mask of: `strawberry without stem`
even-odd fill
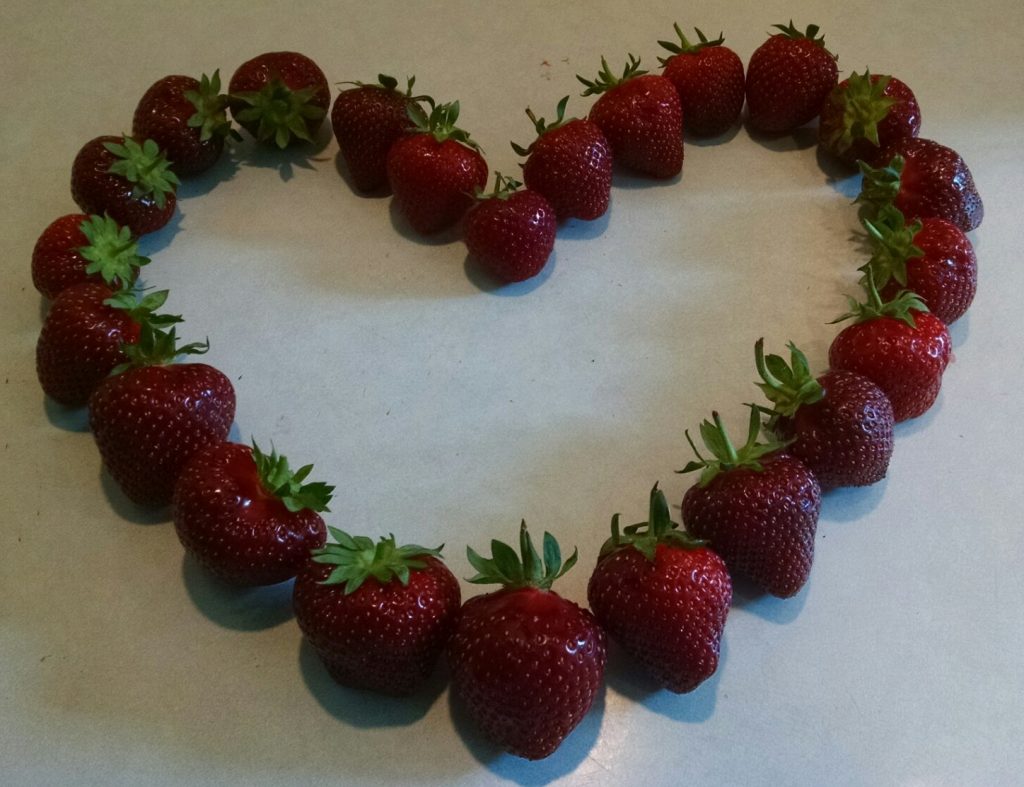
[[[739,121],[745,97],[745,83],[743,63],[735,52],[724,45],[724,39],[720,34],[717,39],[709,41],[700,29],[695,29],[699,39],[698,43],[690,43],[676,23],[674,29],[679,38],[679,42],[658,41],[660,45],[673,54],[667,58],[660,58],[664,69],[663,74],[675,86],[680,98],[686,131],[698,136],[715,136],[725,133]]]

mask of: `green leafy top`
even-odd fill
[[[170,167],[170,163],[153,140],[147,139],[140,145],[135,139],[125,136],[121,143],[104,142],[103,146],[116,157],[116,161],[109,167],[108,172],[121,176],[133,184],[132,198],[137,200],[151,195],[159,209],[166,205],[166,195],[175,191],[180,182]]]
[[[620,514],[613,515],[611,524],[612,536],[601,546],[600,559],[620,549],[631,547],[638,551],[651,561],[655,560],[656,551],[658,544],[667,544],[688,549],[692,549],[702,546],[705,542],[692,536],[685,531],[677,529],[679,525],[671,521],[669,507],[664,494],[656,482],[650,493],[649,516],[648,522],[631,525],[620,531],[619,524]]]
[[[271,80],[258,91],[250,91],[231,94],[230,98],[246,105],[235,114],[239,122],[256,126],[255,138],[261,142],[272,142],[282,149],[286,148],[295,138],[309,142],[313,141],[307,126],[307,121],[319,121],[327,114],[324,108],[312,103],[317,91],[313,86],[293,91],[277,78]]]
[[[391,76],[383,74],[378,74],[377,83],[366,83],[358,81],[345,81],[337,84],[342,85],[352,85],[359,87],[379,88],[384,90],[398,92],[398,80]],[[405,97],[416,100],[426,100],[430,97],[413,97],[412,91],[415,81],[415,76],[407,77],[407,86],[405,92],[399,94]]]
[[[162,307],[168,295],[167,290],[150,293],[140,299],[137,292],[125,287],[103,303],[125,311],[140,327],[138,343],[122,343],[121,349],[129,361],[114,368],[110,375],[120,374],[130,368],[137,367],[169,364],[182,355],[199,355],[209,351],[209,342],[191,343],[178,348],[175,324],[183,322],[181,316],[156,314],[156,310]]]
[[[879,76],[873,79],[870,71],[866,69],[863,75],[852,73],[844,86],[837,85],[832,92],[831,100],[841,105],[843,112],[842,122],[826,141],[841,152],[845,152],[856,140],[865,139],[879,147],[878,124],[888,116],[891,107],[898,102],[884,93],[893,77],[887,75]]]
[[[252,453],[261,485],[269,493],[280,500],[291,513],[308,509],[317,512],[329,512],[328,505],[335,487],[321,482],[303,483],[313,468],[313,464],[308,464],[293,472],[290,468],[286,457],[278,455],[273,446],[270,455],[264,454],[253,439],[252,446]]]
[[[701,470],[699,485],[704,488],[722,472],[740,468],[748,468],[759,472],[764,469],[759,459],[784,447],[787,443],[771,439],[766,443],[759,443],[757,439],[761,429],[760,408],[750,404],[750,416],[747,440],[743,446],[737,449],[732,445],[718,412],[712,412],[713,423],[705,420],[700,424],[700,432],[703,441],[713,458],[705,459],[695,445],[688,431],[685,432],[686,439],[698,460],[689,462],[679,473],[687,473],[697,470]]]
[[[901,179],[906,160],[897,154],[892,159],[888,165],[876,168],[870,166],[862,160],[857,162],[863,176],[861,190],[856,201],[864,206],[864,212],[867,217],[877,216],[884,206],[893,202],[899,193]]]
[[[818,36],[819,30],[819,26],[814,24],[808,25],[805,31],[801,31],[795,27],[791,18],[788,25],[777,24],[772,26],[780,31],[784,37],[794,40],[807,40],[819,46],[835,59],[837,57],[827,49],[824,44],[824,36]]]
[[[852,318],[858,323],[868,321],[882,317],[890,317],[901,321],[914,328],[916,324],[911,311],[926,312],[930,310],[916,293],[905,289],[898,292],[891,300],[883,302],[874,281],[874,276],[870,266],[864,266],[865,276],[861,282],[866,292],[866,301],[860,302],[851,296],[847,297],[850,310],[830,322],[834,324]]]
[[[460,111],[459,101],[437,105],[428,97],[423,98],[431,108],[429,115],[418,102],[410,103],[407,109],[407,113],[414,125],[414,132],[430,134],[438,143],[451,139],[475,150],[480,150],[480,146],[470,137],[469,133],[456,125]]]
[[[99,274],[108,285],[119,283],[123,285],[133,281],[137,270],[150,262],[149,258],[139,255],[137,240],[132,236],[129,227],[121,227],[107,215],[101,216],[92,214],[78,226],[90,243],[77,249],[78,253],[89,262],[84,271],[88,274]]]
[[[411,571],[426,568],[425,556],[440,558],[443,545],[433,550],[416,545],[397,546],[393,535],[382,537],[376,544],[367,536],[352,536],[337,527],[327,527],[335,542],[311,551],[312,561],[337,566],[321,584],[329,585],[345,583],[344,594],[352,594],[371,576],[383,585],[396,579],[404,586],[408,585]]]
[[[522,182],[516,180],[505,176],[502,173],[495,171],[495,184],[491,192],[485,192],[481,189],[477,190],[475,196],[477,200],[495,199],[502,200],[506,200],[513,194],[523,186]]]
[[[221,94],[221,82],[218,68],[211,77],[202,73],[198,90],[191,90],[184,93],[185,98],[192,103],[197,111],[186,121],[189,127],[200,129],[200,140],[204,142],[216,137],[231,137],[235,139],[241,139],[240,135],[232,128],[226,112],[229,101],[228,95]]]
[[[527,115],[534,125],[538,138],[547,132],[558,128],[575,119],[576,118],[565,119],[565,112],[570,96],[566,95],[559,102],[556,108],[556,118],[553,122],[549,123],[543,118],[538,119],[530,108],[525,109]],[[527,147],[521,146],[514,142],[511,142],[511,146],[518,155],[525,156],[530,154],[537,139]]]
[[[585,86],[586,90],[581,94],[582,96],[595,95],[607,92],[618,85],[635,77],[649,73],[645,70],[640,69],[640,59],[630,53],[628,57],[628,61],[623,70],[621,77],[616,77],[611,71],[606,59],[602,56],[601,61],[602,67],[596,79],[592,81],[577,75],[577,79]]]
[[[535,550],[524,520],[520,528],[520,558],[513,548],[497,540],[491,540],[492,559],[484,559],[471,548],[467,547],[468,560],[478,573],[467,581],[477,584],[499,584],[512,589],[530,587],[550,590],[551,584],[574,566],[579,556],[576,549],[563,565],[559,545],[551,533],[545,532],[543,538],[543,561]]]
[[[698,43],[691,43],[683,33],[677,22],[673,27],[679,39],[679,43],[659,40],[659,44],[674,55],[683,54],[695,54],[706,48],[724,44],[724,37],[721,32],[717,39],[709,40],[699,28],[694,28],[699,39]],[[672,57],[663,58],[659,56],[659,61],[664,66]]]
[[[762,382],[756,383],[774,407],[772,414],[788,417],[794,415],[800,406],[820,401],[824,396],[824,390],[812,374],[806,357],[791,341],[787,345],[790,351],[790,361],[789,365],[782,357],[773,354],[764,356],[764,338],[759,338],[755,344],[755,363]]]
[[[872,240],[874,247],[874,252],[868,263],[859,269],[865,272],[864,283],[870,268],[876,287],[883,287],[892,279],[902,286],[907,286],[907,262],[911,259],[924,256],[924,251],[914,243],[915,236],[923,229],[923,224],[919,219],[907,225],[904,215],[893,205],[887,204],[882,206],[874,220],[862,217],[862,223]]]

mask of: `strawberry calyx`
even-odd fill
[[[865,139],[879,147],[878,124],[888,116],[891,107],[898,102],[884,93],[892,78],[889,74],[873,78],[867,68],[863,75],[853,72],[843,86],[836,86],[833,90],[830,100],[843,108],[842,122],[826,141],[830,145],[841,152],[847,151],[856,140]]]
[[[654,562],[658,544],[666,544],[687,549],[694,549],[704,545],[705,541],[695,538],[684,530],[678,529],[678,524],[671,520],[668,501],[656,482],[651,491],[648,522],[631,525],[620,530],[619,522],[620,514],[616,513],[612,518],[611,525],[612,535],[601,547],[599,560],[623,548],[631,547],[642,553],[649,561]]]
[[[176,174],[172,171],[170,163],[155,141],[147,139],[140,145],[137,141],[125,135],[121,143],[103,142],[104,148],[118,159],[107,169],[109,173],[120,176],[133,184],[132,198],[136,200],[151,196],[158,207],[162,209],[166,203],[166,195],[175,191],[180,182]]]
[[[328,530],[336,542],[311,551],[311,558],[314,562],[335,566],[330,575],[319,584],[326,585],[344,584],[344,593],[348,595],[358,590],[370,576],[383,585],[396,579],[404,586],[409,585],[410,571],[426,568],[425,557],[441,558],[442,545],[434,549],[413,545],[398,546],[392,533],[376,542],[365,536],[353,536],[338,528],[328,526]]]
[[[412,91],[416,77],[412,76],[407,77],[407,86],[404,93],[398,90],[398,80],[390,75],[378,74],[377,83],[365,83],[360,81],[350,80],[337,83],[338,86],[345,85],[352,85],[358,87],[375,88],[398,93],[405,98],[416,100],[429,100],[428,96],[413,96]]]
[[[812,404],[821,400],[824,396],[824,390],[811,372],[807,358],[792,342],[787,343],[790,353],[790,360],[788,364],[782,357],[774,354],[764,355],[764,338],[759,338],[755,344],[755,364],[762,381],[756,384],[773,406],[771,416],[792,417],[801,405]]]
[[[201,75],[199,89],[186,91],[183,96],[195,107],[196,111],[187,121],[188,127],[200,129],[200,141],[205,142],[216,137],[230,137],[239,141],[242,137],[232,127],[226,112],[229,101],[227,94],[221,94],[221,82],[218,68],[211,77],[205,73]]]
[[[505,176],[502,173],[495,171],[495,183],[492,191],[488,192],[478,189],[474,195],[476,200],[480,201],[490,199],[506,200],[523,186],[522,182],[516,180]]]
[[[679,39],[679,43],[668,41],[658,40],[659,45],[670,52],[673,56],[681,54],[695,54],[706,48],[724,44],[724,37],[721,31],[717,39],[709,40],[699,28],[694,28],[699,40],[695,44],[689,41],[677,23],[673,23],[673,27]],[[667,64],[671,57],[658,57],[659,61],[663,67]]]
[[[858,164],[863,177],[861,190],[855,202],[863,204],[871,212],[877,213],[884,205],[892,203],[899,193],[902,175],[905,165],[905,160],[903,156],[896,154],[886,166],[875,168],[859,159]]]
[[[526,156],[531,153],[536,142],[543,134],[563,126],[576,118],[565,119],[565,112],[570,96],[566,95],[559,102],[556,108],[556,119],[549,123],[543,118],[537,118],[530,107],[524,110],[533,124],[537,133],[537,138],[527,148],[511,141],[512,149],[520,156]]]
[[[249,91],[230,94],[230,98],[247,105],[236,114],[238,121],[244,124],[257,124],[255,137],[260,142],[273,142],[281,149],[285,149],[295,138],[310,142],[314,142],[307,128],[307,121],[318,121],[327,114],[323,108],[312,103],[317,89],[310,87],[294,90],[288,87],[278,78],[271,80],[258,91]]]
[[[252,439],[252,453],[260,482],[265,491],[282,502],[289,512],[295,513],[306,509],[318,512],[329,512],[328,504],[332,497],[335,487],[322,482],[303,483],[314,467],[311,463],[292,472],[286,457],[279,455],[273,447],[269,455],[264,453]]]
[[[894,205],[888,204],[882,207],[873,221],[863,216],[861,220],[876,249],[868,262],[859,269],[865,273],[865,281],[869,267],[876,287],[883,287],[891,280],[895,280],[900,286],[907,286],[907,261],[924,256],[924,251],[914,243],[914,239],[923,228],[923,222],[919,219],[907,225],[904,215]]]
[[[722,472],[745,467],[761,473],[764,468],[759,459],[785,447],[789,443],[772,439],[765,443],[757,442],[761,430],[760,409],[755,405],[750,405],[751,412],[746,443],[737,449],[728,436],[718,411],[712,413],[713,423],[705,419],[699,426],[702,439],[712,458],[706,458],[699,452],[687,429],[685,437],[698,460],[689,463],[677,473],[686,473],[701,470],[699,485],[704,488]]]
[[[628,61],[624,68],[621,76],[617,77],[611,71],[606,59],[602,56],[601,61],[602,67],[595,80],[588,80],[577,74],[577,78],[586,88],[581,96],[597,95],[607,92],[618,85],[631,79],[649,73],[645,70],[640,69],[640,58],[630,53],[628,57]]]
[[[899,291],[894,297],[887,301],[882,300],[875,282],[872,269],[869,265],[864,267],[865,277],[861,282],[866,292],[866,301],[860,302],[851,296],[847,296],[850,311],[829,322],[833,324],[852,318],[857,323],[864,322],[884,317],[888,317],[902,321],[912,328],[917,328],[912,312],[929,312],[928,308],[920,296],[907,289]]]
[[[124,311],[140,328],[138,341],[133,343],[123,342],[120,348],[128,360],[111,370],[111,377],[131,368],[169,364],[182,355],[201,355],[209,350],[209,341],[191,343],[178,347],[175,324],[183,322],[181,315],[157,314],[156,310],[162,307],[168,295],[168,290],[151,292],[140,299],[137,292],[126,287],[104,301],[105,304]]]
[[[138,245],[129,228],[120,226],[106,214],[102,216],[94,214],[81,222],[79,229],[90,243],[77,249],[78,253],[89,262],[84,271],[90,275],[99,274],[106,284],[128,283],[134,280],[136,271],[152,260],[138,254]]]
[[[491,540],[492,557],[488,559],[482,557],[471,548],[467,546],[467,558],[478,574],[466,581],[476,584],[500,584],[509,589],[532,588],[547,590],[559,578],[574,566],[579,557],[576,548],[563,565],[559,544],[549,532],[544,533],[542,546],[543,560],[537,552],[523,520],[520,527],[520,556],[510,546],[497,540]]]
[[[456,125],[460,111],[460,106],[457,100],[452,102],[437,105],[431,97],[422,97],[431,108],[429,115],[418,102],[410,103],[407,109],[407,114],[414,125],[414,132],[429,134],[440,144],[449,139],[478,151],[482,148],[470,137],[469,133]]]
[[[791,18],[788,25],[776,24],[772,26],[779,30],[784,37],[793,40],[807,40],[820,47],[828,53],[833,59],[837,59],[836,55],[829,51],[824,44],[824,36],[818,36],[820,27],[814,24],[808,25],[805,31],[801,31],[795,27]]]

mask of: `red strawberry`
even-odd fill
[[[718,555],[671,522],[666,498],[656,484],[651,493],[649,522],[619,530],[619,514],[612,518],[612,536],[604,545],[588,586],[588,599],[595,616],[610,636],[662,685],[677,694],[692,691],[717,670],[721,638],[732,597],[732,584],[724,562]]]
[[[186,552],[212,573],[230,583],[244,586],[269,585],[284,581],[296,575],[306,562],[311,549],[322,547],[326,539],[326,528],[318,512],[326,511],[333,487],[320,483],[303,484],[313,466],[307,465],[293,473],[286,459],[273,451],[268,457],[254,442],[252,448],[236,443],[220,442],[212,444],[197,452],[185,466],[174,488],[173,507],[176,532]]]
[[[803,34],[796,29],[791,20],[789,25],[773,25],[782,32],[772,35],[753,53],[748,64],[746,80],[746,97],[750,124],[754,129],[766,133],[788,133],[806,124],[818,116],[826,99],[838,81],[838,70],[835,56],[824,47],[824,37],[818,37],[819,26],[810,25]]]
[[[589,120],[573,118],[565,121],[564,114],[569,95],[558,103],[556,120],[548,125],[543,118],[537,119],[529,108],[525,111],[533,123],[538,135],[532,144],[525,148],[512,142],[512,147],[520,155],[529,157],[523,165],[523,179],[528,188],[545,196],[555,210],[558,219],[562,221],[572,218],[592,221],[605,213],[609,205],[612,179],[612,154],[608,142],[600,128]]]
[[[821,503],[821,489],[813,473],[795,457],[779,451],[780,443],[757,443],[760,421],[758,408],[752,406],[747,442],[739,449],[734,448],[716,412],[713,424],[705,420],[700,427],[702,439],[714,458],[704,460],[687,433],[687,438],[699,461],[689,463],[680,473],[702,469],[700,481],[686,491],[682,503],[683,524],[691,534],[706,541],[725,561],[731,572],[744,575],[769,594],[782,598],[792,597],[803,587],[810,573],[814,551],[814,540]]]
[[[832,90],[822,109],[819,124],[819,147],[851,167],[856,168],[858,159],[875,166],[881,165],[879,152],[900,140],[917,137],[921,124],[920,107],[911,89],[900,80],[888,75],[872,75],[866,69],[863,75],[853,73]]]
[[[470,254],[491,277],[502,283],[523,281],[537,275],[544,267],[553,249],[556,232],[556,217],[550,203],[540,194],[529,189],[520,189],[521,184],[497,173],[494,192],[486,195],[480,194],[477,202],[466,214],[464,226],[464,239]]]
[[[832,368],[853,371],[870,379],[884,391],[892,404],[895,423],[922,415],[931,407],[939,393],[942,375],[950,359],[951,339],[945,324],[927,311],[927,307],[915,293],[904,291],[890,301],[882,302],[868,272],[868,301],[862,305],[850,298],[851,312],[836,320],[854,317],[857,321],[839,333],[830,346],[829,361]]]
[[[709,41],[701,30],[695,28],[700,42],[694,44],[688,41],[676,23],[674,28],[679,38],[679,43],[660,41],[660,45],[674,54],[668,58],[660,58],[664,68],[663,75],[674,84],[680,97],[686,131],[698,136],[715,136],[725,133],[738,122],[745,99],[745,81],[743,63],[734,51],[724,45],[721,33],[717,39]]]
[[[230,109],[235,121],[260,142],[277,145],[282,150],[296,139],[313,142],[330,105],[330,89],[324,73],[311,59],[299,53],[286,51],[265,53],[246,61],[236,69],[229,83]]]
[[[773,405],[767,428],[787,444],[786,450],[806,465],[814,474],[824,491],[835,487],[871,485],[885,477],[894,447],[894,423],[892,406],[884,392],[868,378],[852,372],[836,369],[828,371],[816,379],[811,375],[806,356],[790,342],[790,365],[778,355],[764,356],[762,338],[755,345],[756,365],[762,380],[758,385]]]
[[[212,78],[204,74],[199,81],[193,77],[181,75],[166,76],[153,84],[140,99],[133,116],[133,137],[140,139],[153,139],[164,152],[174,171],[181,177],[196,175],[212,167],[222,153],[225,140],[229,135],[239,136],[232,130],[226,114],[227,96],[220,94],[221,86],[219,71],[215,71]]]
[[[931,140],[913,138],[900,141],[883,149],[878,158],[888,164],[876,169],[861,162],[861,170],[864,176],[861,193],[858,199],[877,211],[885,204],[890,203],[904,214],[907,219],[941,218],[951,222],[967,233],[981,225],[984,214],[984,207],[970,171],[960,155],[951,149]]]
[[[417,101],[411,94],[415,78],[409,78],[405,93],[397,91],[397,80],[381,73],[378,84],[353,83],[355,87],[339,93],[334,102],[331,114],[332,127],[342,154],[357,189],[366,192],[375,191],[387,185],[387,155],[393,143],[416,128],[408,112],[410,104]]]
[[[71,191],[73,199],[86,214],[107,214],[120,225],[125,226],[136,236],[155,231],[167,224],[175,210],[175,191],[179,182],[177,177],[169,168],[169,163],[154,141],[147,140],[141,144],[130,137],[102,136],[85,143],[72,164]]]
[[[332,527],[330,531],[336,542],[315,550],[295,580],[293,602],[296,618],[302,632],[321,658],[331,676],[342,685],[394,695],[410,695],[429,677],[452,634],[459,613],[461,597],[459,582],[440,559],[440,550],[413,545],[397,546],[392,535],[375,544],[369,537],[351,535]]]
[[[147,264],[150,260],[139,255],[137,244],[126,227],[120,227],[109,217],[68,214],[53,221],[39,237],[33,250],[31,268],[34,287],[46,298],[53,299],[62,291],[73,285],[89,281],[106,283],[114,289],[134,283],[140,266]]]
[[[521,559],[510,546],[492,540],[492,559],[484,559],[470,548],[466,554],[478,574],[468,581],[482,584],[501,583],[501,590],[467,600],[448,648],[453,690],[465,705],[471,717],[487,737],[512,754],[532,760],[548,757],[585,716],[602,684],[606,655],[606,636],[590,612],[550,591],[551,584],[576,563],[576,552],[562,565],[558,544],[549,533],[544,534],[542,563],[523,524],[520,531]]]
[[[396,203],[414,230],[423,235],[438,232],[455,225],[473,202],[473,194],[486,186],[488,168],[476,144],[465,131],[455,126],[459,113],[458,101],[452,103],[435,106],[429,116],[417,105],[410,105],[410,113],[418,132],[404,136],[393,144],[387,156],[387,172]]]
[[[139,505],[162,506],[171,503],[174,486],[184,466],[196,453],[212,443],[225,441],[234,418],[235,392],[228,378],[217,369],[202,363],[172,363],[177,355],[204,353],[209,345],[190,344],[177,349],[174,327],[165,332],[144,324],[137,344],[123,346],[131,366],[104,380],[88,400],[90,425],[105,467],[127,496]]]
[[[630,54],[621,78],[612,74],[606,60],[602,58],[602,68],[594,82],[577,76],[586,89],[582,95],[599,95],[589,114],[589,119],[601,128],[610,145],[616,161],[637,172],[661,179],[672,178],[681,172],[683,164],[683,118],[679,95],[671,81],[662,76],[649,74],[639,68],[640,60]]]

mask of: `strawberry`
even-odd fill
[[[520,189],[521,184],[496,173],[494,191],[489,194],[479,194],[475,205],[467,212],[464,222],[464,239],[470,254],[491,277],[502,283],[523,281],[536,275],[543,269],[554,247],[556,231],[556,216],[549,202],[540,194],[529,189]]]
[[[434,106],[428,116],[418,104],[410,104],[409,113],[417,131],[402,137],[392,145],[387,157],[387,173],[396,203],[414,230],[421,234],[435,233],[455,225],[473,202],[473,194],[486,186],[488,167],[476,144],[465,131],[455,126],[459,113],[458,101]]]
[[[949,148],[929,139],[913,138],[902,140],[881,150],[878,159],[887,163],[877,168],[861,163],[860,167],[864,177],[859,201],[865,204],[869,211],[877,212],[884,205],[890,203],[904,214],[907,219],[941,218],[951,222],[965,232],[973,230],[981,224],[984,214],[984,207],[970,171],[961,156]]]
[[[854,72],[831,91],[821,111],[818,131],[820,148],[850,167],[856,168],[858,159],[878,167],[880,151],[900,140],[917,137],[921,124],[921,112],[915,95],[905,83],[890,75],[873,75],[866,69],[863,76]]]
[[[804,33],[796,29],[791,20],[788,25],[773,25],[782,32],[771,36],[755,50],[748,63],[746,81],[746,98],[750,125],[757,131],[773,134],[789,133],[806,124],[819,115],[826,99],[838,82],[838,70],[835,56],[824,47],[824,37],[818,37],[819,26],[809,25]]]
[[[264,53],[245,62],[236,69],[229,83],[229,107],[236,122],[261,143],[272,144],[283,149],[296,140],[313,142],[330,105],[330,89],[324,73],[311,59],[299,53],[286,51]]]
[[[382,539],[376,544],[365,536],[352,536],[334,527],[328,528],[336,541],[314,551],[297,576],[293,594],[293,605],[298,625],[334,679],[342,685],[393,695],[410,695],[430,676],[454,629],[460,607],[461,595],[458,581],[441,560],[440,548],[430,549],[415,545],[397,546],[393,535]]]
[[[620,78],[612,74],[606,60],[602,58],[602,68],[594,81],[576,77],[586,88],[582,95],[599,95],[589,114],[589,119],[599,126],[610,144],[615,160],[632,170],[661,179],[672,178],[681,172],[683,164],[683,117],[679,96],[672,82],[663,76],[649,74],[640,68],[640,60],[631,54]]]
[[[529,108],[525,112],[534,124],[538,136],[527,148],[512,143],[513,148],[519,155],[528,157],[523,166],[523,180],[528,188],[545,196],[553,207],[560,222],[572,218],[592,220],[604,215],[609,205],[612,179],[612,158],[611,149],[601,129],[590,120],[573,118],[567,120],[563,117],[570,96],[565,96],[557,106],[557,118],[551,123],[536,118]]]
[[[889,205],[884,207],[874,222],[867,219],[862,220],[875,245],[875,252],[863,270],[869,267],[882,298],[886,300],[894,298],[900,289],[908,288],[921,297],[931,312],[948,326],[960,318],[971,305],[977,288],[977,260],[972,244],[963,231],[949,221],[933,217],[919,219],[908,225],[903,216],[895,207]]]
[[[169,75],[155,82],[144,94],[137,105],[133,117],[132,136],[138,139],[152,139],[164,152],[176,174],[183,177],[200,174],[214,165],[222,153],[227,136],[241,137],[232,130],[226,114],[228,97],[220,94],[221,86],[219,71],[215,71],[211,78],[204,73],[200,79],[182,75]]]
[[[710,42],[700,29],[695,29],[699,40],[696,44],[689,41],[676,23],[674,27],[680,42],[659,41],[660,45],[672,53],[671,57],[659,59],[664,69],[663,75],[673,83],[680,98],[686,130],[696,136],[709,137],[723,134],[738,122],[745,99],[745,81],[743,63],[733,50],[725,46],[723,35]]]
[[[950,359],[951,337],[945,324],[929,312],[921,299],[914,293],[904,290],[891,300],[882,302],[869,270],[867,274],[867,301],[862,304],[850,298],[851,311],[834,322],[853,317],[856,322],[842,330],[834,339],[829,350],[829,363],[832,368],[853,371],[870,379],[884,391],[892,404],[894,421],[898,423],[921,415],[931,407],[939,393],[942,375]]]
[[[885,477],[894,447],[894,423],[892,406],[884,392],[868,378],[850,371],[833,369],[816,378],[811,375],[806,356],[790,342],[790,364],[778,355],[764,355],[762,338],[755,344],[755,362],[762,381],[758,385],[772,404],[767,428],[778,438],[786,442],[787,450],[813,472],[823,491],[836,487],[870,485]]]
[[[66,214],[49,224],[37,240],[32,254],[31,269],[34,287],[45,297],[51,300],[70,286],[88,281],[103,282],[115,289],[134,283],[140,266],[150,263],[149,259],[138,254],[138,246],[127,227],[120,227],[108,216],[78,214]]]
[[[467,556],[478,574],[468,581],[481,584],[499,583],[502,589],[467,600],[447,650],[454,691],[484,734],[504,749],[520,757],[533,760],[549,756],[585,716],[601,686],[606,659],[606,636],[590,612],[552,592],[551,585],[577,562],[576,550],[563,565],[558,544],[548,532],[544,534],[542,563],[523,522],[520,531],[521,558],[506,544],[492,540],[492,558],[486,560],[468,547]]]
[[[380,74],[378,84],[351,83],[356,87],[340,92],[334,102],[331,113],[332,127],[342,155],[357,189],[366,192],[376,191],[387,185],[387,155],[391,145],[401,137],[416,129],[408,111],[409,105],[418,100],[411,95],[415,77],[407,79],[407,88],[404,93],[397,90],[397,81],[392,77]]]
[[[73,199],[86,214],[107,214],[120,225],[126,226],[137,236],[152,232],[167,224],[175,210],[175,192],[179,181],[156,143],[148,139],[141,143],[129,137],[101,136],[86,143],[77,154],[72,165],[71,190]]]
[[[326,539],[326,529],[319,512],[327,511],[333,488],[323,483],[303,483],[313,467],[309,464],[292,473],[286,459],[273,451],[266,456],[253,441],[252,447],[230,442],[215,442],[198,451],[184,467],[174,488],[173,505],[175,529],[185,551],[211,573],[232,584],[244,586],[271,585],[294,577],[307,560],[311,549],[322,547]]]
[[[821,489],[815,476],[800,460],[780,450],[782,443],[757,443],[761,426],[758,407],[752,406],[747,442],[739,449],[733,447],[717,413],[713,414],[714,424],[705,420],[700,427],[702,439],[714,458],[704,459],[687,432],[686,437],[699,460],[689,463],[680,473],[702,470],[700,480],[685,492],[682,503],[682,522],[691,534],[706,541],[725,561],[731,573],[744,575],[769,594],[782,598],[792,597],[803,587],[809,575],[813,560],[815,535],[821,504]]]
[[[138,505],[161,506],[171,503],[175,483],[186,463],[208,444],[225,441],[234,418],[235,392],[228,378],[217,369],[202,363],[172,363],[177,356],[205,353],[209,344],[190,344],[178,349],[174,326],[168,332],[143,323],[138,343],[122,345],[129,363],[99,385],[89,399],[89,422],[105,467],[127,496]]]
[[[656,485],[651,491],[649,522],[619,530],[619,514],[612,518],[612,536],[603,546],[588,585],[588,600],[596,618],[610,636],[660,684],[677,694],[692,691],[715,672],[718,666],[721,638],[732,597],[732,583],[724,562],[717,554],[671,522],[666,498]]]

